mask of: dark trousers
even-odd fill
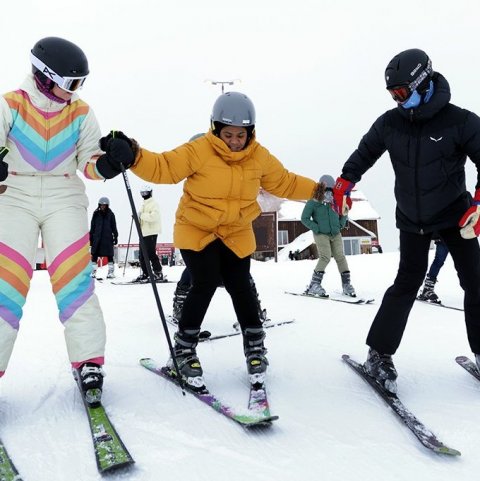
[[[436,247],[434,259],[429,269],[428,276],[436,280],[438,276],[440,270],[444,264],[445,260],[449,253],[448,248],[444,242],[439,242],[441,243],[436,244]]]
[[[157,235],[143,236],[148,256],[148,259],[151,264],[152,269],[154,273],[162,272],[162,267],[160,261],[156,252]],[[141,249],[140,248],[139,260],[143,274],[148,275],[147,269],[144,257]]]
[[[418,290],[422,283],[428,266],[428,253],[431,240],[431,236],[414,234],[400,231],[400,259],[399,270],[392,286],[388,288],[384,295],[381,305],[375,317],[369,332],[366,343],[371,347],[381,353],[394,354],[400,344],[407,322],[410,311],[414,303]],[[473,353],[480,353],[480,250],[477,238],[467,240],[462,238],[458,228],[451,228],[439,232],[452,257],[464,295],[465,318],[468,340]]]
[[[258,313],[256,297],[251,288],[250,279],[250,257],[240,258],[227,247],[220,240],[216,240],[199,252],[188,250],[181,250],[181,254],[190,273],[192,281],[192,286],[184,303],[179,329],[199,329],[201,325],[212,298],[222,280],[227,291],[231,296],[234,309],[242,330],[248,327],[257,328],[262,326]]]

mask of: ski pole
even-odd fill
[[[161,303],[158,291],[151,266],[149,262],[145,262],[147,271],[152,288],[159,313],[172,360],[179,384],[184,396],[185,392],[184,382],[181,376],[177,361],[175,355],[166,320]],[[128,177],[125,167],[120,163],[123,178],[132,212],[132,217],[135,224],[139,239],[140,249],[145,260],[147,261],[149,257],[144,239],[136,210]],[[115,132],[112,132],[114,138]]]
[[[132,217],[128,240],[126,254],[125,259],[123,272],[122,277],[126,276],[125,275],[126,266],[128,261],[128,255],[131,238],[133,224],[134,220],[132,215]]]

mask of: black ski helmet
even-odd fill
[[[74,78],[81,78],[86,77],[89,73],[88,61],[86,55],[78,46],[71,42],[62,38],[56,37],[46,37],[36,42],[31,51],[32,69],[34,75],[39,69],[33,63],[36,58],[55,74],[61,77]],[[52,76],[49,71],[44,70],[40,72],[50,78],[57,84],[55,76]]]
[[[396,55],[389,63],[386,68],[385,73],[386,88],[390,89],[401,86],[408,86],[412,93],[416,88],[420,93],[427,88],[432,77],[433,73],[431,61],[428,56],[423,50],[417,49],[408,49]]]

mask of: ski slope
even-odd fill
[[[397,271],[398,253],[349,257],[352,281],[359,295],[376,298],[375,305],[360,306],[286,295],[284,291],[302,291],[308,282],[316,261],[253,262],[252,271],[264,307],[273,321],[295,318],[295,323],[267,330],[269,357],[268,390],[272,413],[281,417],[268,429],[247,431],[139,365],[141,356],[167,361],[168,350],[151,285],[115,286],[105,282],[97,284],[97,292],[104,311],[108,332],[104,405],[136,463],[132,469],[109,476],[111,480],[151,481],[166,480],[293,481],[351,481],[376,479],[437,481],[473,479],[480,470],[478,451],[480,439],[480,384],[454,362],[455,356],[469,353],[462,313],[416,302],[395,362],[399,375],[399,395],[408,408],[447,445],[463,452],[458,459],[429,453],[396,418],[367,384],[340,360],[345,352],[362,363],[366,355],[365,337],[385,289],[389,286]],[[35,272],[18,340],[6,375],[0,381],[0,436],[25,481],[93,481],[102,479],[96,468],[87,420],[70,371],[62,331],[46,271]],[[248,400],[246,371],[240,336],[200,344],[198,351],[210,390],[233,406],[244,409]],[[236,317],[225,289],[218,289],[202,327],[214,333],[229,331]],[[462,295],[450,256],[439,276],[438,293],[444,303],[462,307]],[[330,293],[340,290],[340,277],[333,261],[327,268],[324,285]],[[170,313],[175,283],[157,285],[165,314]],[[180,279],[181,266],[164,269],[171,280]],[[136,276],[138,271],[127,270],[126,279]]]

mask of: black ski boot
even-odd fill
[[[256,301],[259,318],[263,325],[266,322],[271,321],[268,318],[266,309],[263,309],[261,305],[261,300],[260,302],[259,294],[254,281],[252,277],[250,277],[250,284],[251,290],[255,297]]]
[[[256,301],[257,310],[260,322],[264,325],[272,320],[268,319],[267,310],[262,308],[261,303],[257,289],[254,281],[252,277],[250,277],[250,287]],[[240,324],[237,320],[233,325],[233,328],[238,331],[240,330]]]
[[[418,295],[418,299],[423,301],[440,304],[441,302],[434,290],[435,283],[437,282],[436,278],[431,277],[427,275],[424,284],[422,292]]]
[[[189,389],[200,392],[205,389],[205,384],[203,378],[203,371],[196,352],[196,348],[199,339],[200,329],[180,330],[175,333],[174,338],[175,342],[174,351],[175,356],[181,376]],[[174,364],[171,358],[167,361],[167,367],[172,374],[176,375]]]
[[[78,383],[85,400],[90,407],[94,407],[100,405],[103,385],[104,372],[101,366],[95,363],[90,362],[86,362],[79,368],[74,370],[74,376]]]
[[[247,368],[251,385],[261,387],[264,383],[267,367],[269,363],[266,357],[267,350],[264,346],[265,333],[264,329],[260,327],[261,328],[246,328],[243,332],[244,351],[246,358]]]
[[[182,316],[183,306],[185,300],[190,290],[190,286],[181,286],[177,284],[176,289],[174,293],[173,306],[173,313],[172,317],[174,322],[178,324],[180,321]]]
[[[381,354],[370,347],[366,361],[364,364],[364,368],[367,374],[374,378],[384,389],[394,394],[397,392],[397,387],[396,380],[398,376],[391,355],[387,354]]]
[[[145,283],[149,282],[149,278],[147,274],[141,273],[137,278],[132,281],[135,283]]]
[[[342,286],[343,294],[352,297],[356,297],[356,294],[354,289],[351,283],[350,275],[350,271],[346,271],[341,273]]]

